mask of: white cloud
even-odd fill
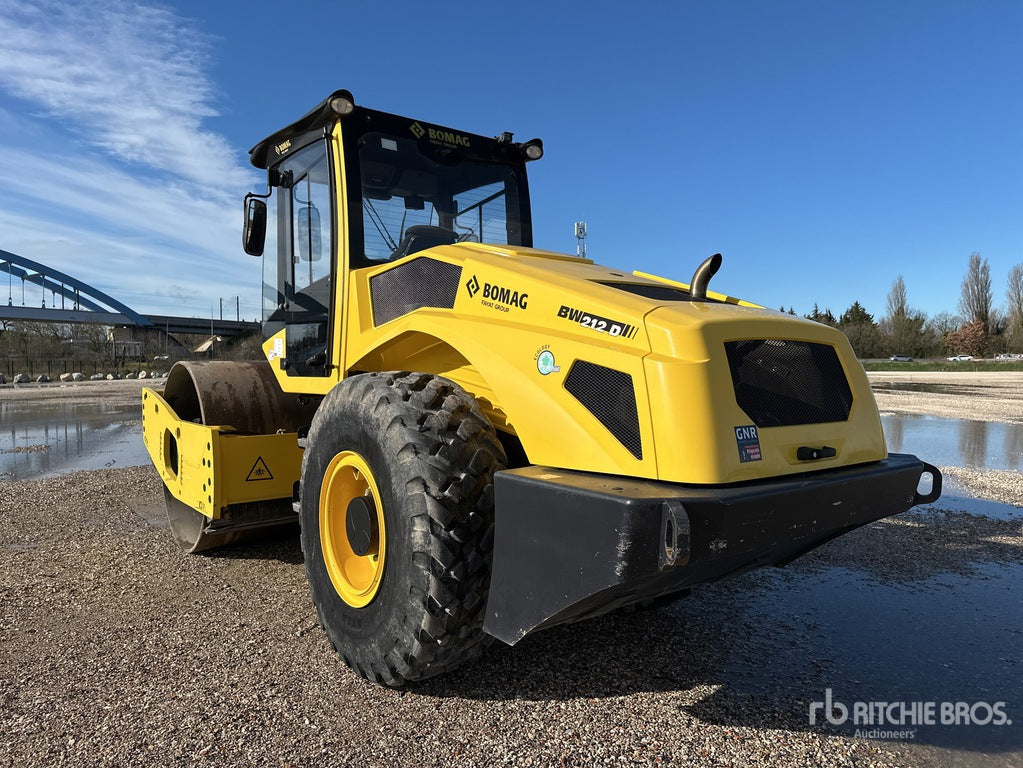
[[[240,169],[231,160],[232,152],[224,138],[201,128],[203,119],[217,115],[213,103],[215,90],[204,73],[210,41],[192,23],[167,10],[117,0],[101,3],[34,2],[30,5],[10,0],[0,0],[0,81],[13,95],[42,107],[48,114],[70,123],[85,140],[124,160],[177,175],[196,182],[228,187],[246,183]]]
[[[206,72],[210,42],[193,23],[165,10],[118,0],[90,4],[43,1],[31,5],[0,0],[0,99],[0,153],[4,158],[4,184],[0,186],[0,247],[75,276],[142,312],[205,316],[220,297],[241,295],[243,316],[253,318],[258,312],[259,263],[240,251],[241,195],[260,181],[255,173],[235,160],[239,155],[223,137],[204,128],[203,121],[214,115],[215,89]]]
[[[5,249],[58,269],[101,290],[138,311],[149,313],[207,317],[220,298],[230,299],[230,317],[234,312],[233,296],[240,296],[242,317],[251,320],[259,316],[259,262],[248,256],[246,261],[215,259],[204,257],[182,261],[180,249],[146,239],[121,236],[111,237],[95,231],[57,221],[23,215],[12,215],[0,209],[0,231],[17,233],[4,244]],[[39,306],[40,288],[28,284],[25,292],[27,306]],[[14,304],[21,304],[22,286],[17,278],[11,281]],[[0,303],[7,302],[8,276],[0,273]]]
[[[9,175],[4,192],[15,195],[23,201],[36,200],[36,208],[48,208],[57,218],[69,216],[90,221],[103,231],[120,232],[127,236],[143,236],[178,243],[183,253],[237,249],[241,224],[241,207],[239,199],[185,183],[171,183],[137,174],[133,175],[94,159],[64,155],[41,157],[25,150],[11,149],[4,152],[5,166]]]

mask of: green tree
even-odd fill
[[[857,301],[854,302],[841,316],[839,320],[839,325],[843,327],[846,326],[860,324],[867,324],[874,325],[874,317]]]
[[[857,300],[841,315],[838,321],[838,327],[845,333],[858,357],[862,359],[876,358],[883,355],[884,349],[878,328],[873,317]]]
[[[804,317],[806,318],[829,326],[836,327],[838,323],[835,317],[829,308],[826,308],[822,313],[815,302],[812,312]]]

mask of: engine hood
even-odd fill
[[[640,272],[627,272],[595,264],[591,260],[537,249],[463,243],[438,247],[423,253],[461,262],[462,274],[457,306],[489,309],[524,323],[549,328],[558,335],[577,330],[597,343],[622,345],[665,354],[699,354],[698,350],[688,349],[680,339],[708,324],[742,325],[754,319],[786,324],[816,324],[781,314],[724,294],[709,292],[706,299],[693,300],[686,284]],[[654,337],[647,332],[647,319],[657,312]],[[675,325],[676,331],[664,332]]]

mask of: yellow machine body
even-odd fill
[[[147,450],[168,491],[178,500],[212,520],[220,519],[224,510],[232,506],[268,500],[290,499],[294,483],[300,472],[302,456],[294,433],[255,435],[236,434],[232,426],[208,426],[181,419],[159,393],[150,388],[143,388],[143,438]]]
[[[177,363],[163,392],[144,390],[143,416],[146,447],[165,484],[171,528],[192,553],[238,540],[240,533],[298,520],[313,599],[330,640],[360,675],[393,685],[443,672],[478,654],[484,633],[513,644],[530,632],[662,597],[754,567],[784,563],[849,530],[939,498],[941,472],[913,456],[887,453],[874,395],[846,337],[836,329],[708,290],[722,256],[706,258],[687,283],[534,248],[525,164],[543,156],[542,143],[466,133],[358,106],[348,91],[336,91],[312,111],[250,149],[251,163],[267,172],[267,191],[246,196],[243,247],[263,260],[263,360],[255,363]],[[928,474],[932,490],[918,490]]]
[[[497,428],[516,434],[532,464],[695,484],[727,483],[806,471],[808,464],[795,458],[798,447],[817,443],[837,448],[836,457],[813,463],[819,469],[877,460],[886,455],[879,417],[866,377],[844,335],[832,328],[713,293],[709,302],[658,301],[610,287],[603,283],[666,284],[634,273],[629,275],[573,257],[531,249],[461,243],[433,248],[381,266],[349,271],[338,285],[335,306],[343,307],[342,332],[333,335],[331,356],[342,363],[325,378],[291,377],[281,368],[275,350],[287,349],[286,328],[263,345],[283,391],[324,394],[350,372],[407,369],[443,375],[477,396]],[[853,393],[853,408],[847,421],[760,430],[762,458],[759,462],[739,462],[734,430],[752,422],[735,402],[724,342],[744,339],[772,339],[825,344],[835,348]],[[643,457],[633,455],[564,386],[566,376],[577,359],[629,374],[634,384]],[[374,279],[419,258],[451,264],[461,270],[453,308],[423,307],[381,324],[373,317],[372,288]],[[546,352],[553,356],[557,370],[541,374],[537,360]],[[617,336],[593,326],[611,319]],[[486,298],[495,291],[514,303]]]
[[[669,482],[706,485],[727,484],[884,460],[886,449],[877,410],[866,377],[844,335],[832,328],[708,290],[704,300],[691,301],[689,284],[639,272],[625,273],[573,256],[522,246],[465,242],[438,245],[379,263],[358,265],[349,245],[354,184],[349,176],[345,117],[321,118],[324,127],[304,146],[319,145],[324,156],[322,187],[328,190],[330,211],[316,212],[323,223],[323,262],[327,330],[321,371],[295,376],[290,325],[278,323],[262,346],[281,393],[320,398],[353,373],[407,369],[444,376],[474,395],[496,428],[516,438],[530,464]],[[146,414],[146,446],[173,495],[211,519],[237,499],[276,498],[298,479],[301,464],[293,435],[238,435],[236,424],[176,422],[172,408],[150,390]],[[750,461],[737,446],[737,431],[755,425],[735,399],[732,371],[723,350],[727,343],[754,339],[820,345],[833,349],[852,397],[847,419],[755,429],[760,457]],[[633,445],[628,445],[566,386],[572,368],[579,362],[620,374],[632,389],[635,411]],[[310,121],[306,118],[253,150],[269,168],[302,147],[296,138]],[[427,297],[381,311],[380,291],[416,293],[416,284],[433,280],[432,273],[442,274],[441,302]],[[273,455],[272,481],[252,482],[247,476],[257,458]],[[180,432],[178,473],[171,470],[163,435]],[[806,446],[826,446],[834,450],[809,462],[796,454]],[[483,138],[438,130],[450,143],[478,144]],[[304,268],[299,256],[288,256],[290,270]],[[271,274],[278,256],[271,252],[264,256]]]

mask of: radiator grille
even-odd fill
[[[399,265],[370,279],[374,323],[379,326],[422,307],[453,308],[460,280],[462,267],[428,258],[417,258]]]
[[[852,401],[852,394],[836,352],[830,345],[805,342],[776,340],[726,341],[725,346],[737,403],[757,427],[771,427],[844,421],[848,419]]]
[[[632,377],[628,374],[578,359],[573,364],[565,380],[565,388],[604,425],[621,444],[637,459],[642,459],[642,449],[635,392]]]

